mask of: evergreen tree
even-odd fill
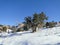
[[[32,17],[29,16],[24,18],[25,22],[23,23],[25,23],[25,27],[27,27],[27,29],[31,28],[32,22]]]
[[[39,17],[37,13],[35,13],[34,15],[33,13],[32,25],[32,32],[35,32],[36,30],[37,25],[39,21]]]

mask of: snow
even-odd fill
[[[11,29],[7,29],[6,31],[7,33],[11,33],[13,31]]]
[[[2,35],[1,37],[0,35],[0,45],[60,45],[60,27],[55,27],[53,28],[41,29],[38,31],[34,33],[29,32],[31,31],[18,32],[14,33],[15,34],[11,33],[7,33],[3,32]],[[5,36],[6,36],[6,37],[5,38]]]

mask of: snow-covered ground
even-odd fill
[[[0,34],[1,35],[3,36],[0,36],[0,45],[60,45],[60,27],[53,27],[55,28],[42,29],[41,29],[38,31],[34,33],[30,33],[29,31],[23,32],[19,32],[12,34],[14,33],[7,34],[9,33],[4,33]]]

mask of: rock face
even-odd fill
[[[23,22],[22,24],[18,24],[18,28],[22,28],[24,26]]]

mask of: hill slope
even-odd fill
[[[19,32],[19,33],[18,32],[16,34],[13,34],[13,35],[12,34],[8,34],[6,37],[0,37],[0,45],[60,45],[60,27],[48,28],[48,29],[41,29],[38,31],[34,33],[30,33],[30,32]],[[11,36],[12,35],[12,36]]]

